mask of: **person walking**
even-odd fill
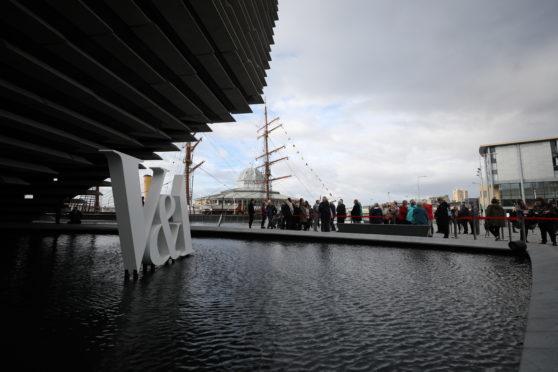
[[[318,231],[318,229],[320,221],[320,209],[319,211],[320,201],[318,200],[316,200],[314,205],[313,206],[312,210],[313,214],[313,221],[314,231]]]
[[[272,229],[276,228],[277,218],[276,219],[277,209],[270,199],[269,201],[268,199],[266,211],[268,220],[268,224],[267,229]]]
[[[406,224],[408,223],[406,217],[407,219],[408,208],[408,204],[407,200],[403,200],[402,204],[399,208],[399,211],[397,217],[397,221],[395,221],[399,224]]]
[[[432,205],[431,202],[427,202],[426,204],[423,204],[423,208],[425,209],[427,213],[428,223],[430,227],[430,231],[429,236],[434,236],[433,223],[434,218]]]
[[[293,230],[300,230],[301,228],[301,217],[302,213],[300,208],[299,201],[295,200],[293,203]]]
[[[556,239],[556,220],[539,220],[538,223],[541,235],[541,244],[547,244],[547,234],[550,238],[553,246],[557,246]],[[558,214],[556,208],[539,196],[535,201],[534,214],[536,217],[549,218],[556,218]]]
[[[396,224],[399,213],[399,206],[396,200],[392,204],[391,208],[392,210],[392,221],[389,223],[393,224]]]
[[[486,208],[487,226],[489,230],[494,236],[496,241],[501,240],[500,233],[500,229],[506,225],[505,219],[506,215],[505,210],[499,205],[499,199],[493,198],[490,205]]]
[[[517,226],[520,231],[520,239],[523,241],[528,242],[527,238],[528,232],[528,225],[525,219],[530,213],[529,209],[523,200],[519,199],[516,202],[516,215],[518,219],[517,222]]]
[[[374,205],[370,207],[369,214],[369,223],[372,224],[382,224],[383,222],[383,213],[378,203],[375,203]]]
[[[457,222],[457,218],[458,210],[457,206],[455,206],[450,209],[450,221],[451,225],[454,229],[457,228],[459,233],[461,233],[461,231],[462,225],[454,222]]]
[[[428,225],[429,223],[427,212],[425,208],[423,207],[423,203],[419,202],[413,210],[413,214],[411,223],[414,225]]]
[[[248,206],[249,224],[249,228],[251,229],[254,220],[255,212],[254,203],[254,199],[250,199],[249,205]],[[266,213],[265,209],[261,211],[263,212],[261,213]]]
[[[321,203],[319,205],[319,211],[321,222],[321,231],[324,232],[329,232],[330,230],[331,224],[330,222],[332,218],[332,213],[327,197],[324,196]]]
[[[333,201],[331,201],[330,204],[330,208],[332,213],[332,217],[330,222],[332,231],[336,231],[335,224],[334,225],[335,218],[337,215],[337,210],[335,205]]]
[[[449,206],[447,202],[443,198],[439,198],[438,201],[439,204],[436,210],[435,215],[437,226],[440,233],[444,234],[444,238],[449,238],[449,229],[450,215]]]
[[[356,198],[354,201],[354,205],[351,211],[351,215],[352,223],[361,223],[362,217],[361,218],[362,214],[360,204],[358,200]]]
[[[306,231],[308,226],[307,222],[308,222],[310,212],[308,208],[307,207],[308,202],[305,202],[303,198],[300,198],[299,202],[300,216],[300,220],[299,218],[300,224],[300,229]]]
[[[346,213],[346,207],[344,204],[342,199],[340,199],[337,206],[337,221],[338,225],[340,224],[344,224]]]
[[[382,211],[384,217],[383,222],[385,224],[390,224],[393,217],[392,211],[390,203],[385,203],[381,205]]]
[[[414,199],[410,200],[410,205],[408,206],[406,220],[408,224],[411,224],[412,222],[413,216],[413,212],[416,207],[416,203]]]
[[[287,203],[286,199],[281,206],[281,210],[280,208],[281,214],[281,219],[280,228],[283,229],[288,229],[286,216],[288,215],[286,214],[290,214],[289,207],[287,204]]]
[[[262,229],[265,228],[265,224],[267,216],[267,213],[265,213],[267,206],[267,204],[265,200],[263,200],[261,206],[261,227]]]
[[[287,208],[285,208],[285,214],[284,216],[287,230],[293,230],[294,228],[294,221],[293,217],[294,211],[294,207],[291,198],[288,198],[285,202]]]
[[[469,224],[471,229],[471,233],[475,234],[475,232],[478,236],[480,229],[479,231],[480,226],[478,216],[479,218],[479,210],[475,203],[471,202],[469,204],[469,216],[472,218],[469,220]]]
[[[458,221],[457,219],[458,223],[462,226],[463,230],[463,234],[468,234],[468,220],[465,218],[469,217],[469,210],[466,206],[464,202],[461,206],[461,207],[457,213]]]
[[[305,231],[309,231],[312,225],[312,219],[313,209],[308,200],[305,200],[304,204],[306,212],[306,214]]]

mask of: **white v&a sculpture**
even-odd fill
[[[142,265],[161,265],[170,260],[193,253],[187,204],[183,176],[175,174],[170,194],[161,194],[164,181],[167,170],[158,167],[152,168],[153,172],[151,187],[144,205],[142,205],[141,192],[138,169],[140,160],[115,150],[99,150],[105,154],[108,160],[119,232],[121,249],[126,275],[132,273],[136,275]]]

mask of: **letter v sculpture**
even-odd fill
[[[162,265],[170,259],[174,260],[193,253],[188,211],[183,176],[175,174],[170,194],[161,194],[164,181],[167,170],[157,167],[151,168],[153,172],[153,177],[148,195],[144,206],[141,199],[141,190],[138,169],[141,160],[114,150],[99,150],[106,155],[109,167],[119,233],[121,249],[126,279],[132,273],[136,279],[142,264],[156,266]]]

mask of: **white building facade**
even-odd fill
[[[237,187],[235,188],[223,191],[218,194],[210,195],[198,198],[194,202],[194,211],[201,213],[235,213],[240,204],[240,209],[245,212],[251,199],[254,199],[258,210],[262,202],[266,200],[266,194],[263,186],[264,176],[262,172],[255,168],[247,168],[240,173],[237,180]],[[277,191],[270,191],[270,199],[277,207],[289,197]]]
[[[452,193],[453,198],[452,201],[458,202],[462,202],[466,201],[469,197],[468,190],[460,189],[454,189]]]
[[[532,204],[537,197],[542,197],[546,199],[558,199],[558,137],[547,138],[479,146],[479,151],[483,159],[484,167],[484,178],[490,199],[495,196],[500,199],[504,207],[511,207],[518,198]]]

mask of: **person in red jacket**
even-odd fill
[[[397,223],[400,224],[408,224],[409,222],[407,220],[408,206],[407,208],[408,203],[407,200],[404,200],[399,208],[399,212],[397,218]]]
[[[423,208],[426,209],[428,221],[430,228],[430,236],[433,236],[434,233],[433,228],[433,218],[434,220],[432,204],[429,201],[428,203],[423,205]]]

